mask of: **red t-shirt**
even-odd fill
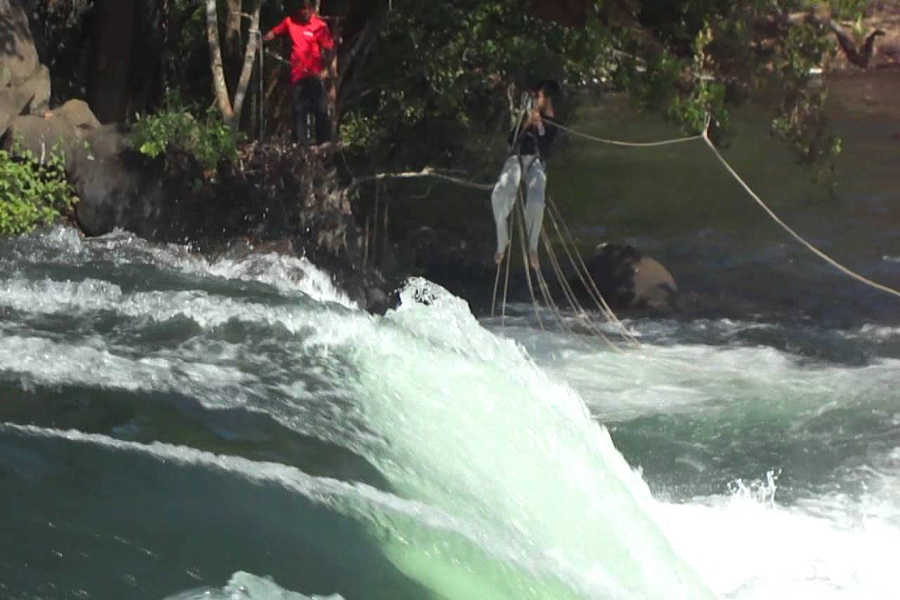
[[[322,50],[328,50],[334,47],[333,39],[326,23],[315,15],[311,15],[309,20],[305,23],[301,22],[298,16],[293,15],[286,18],[270,31],[275,35],[289,35],[292,43],[291,61],[291,83],[295,83],[304,78],[311,76],[317,76],[323,71],[322,56]]]

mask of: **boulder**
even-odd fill
[[[100,127],[100,123],[85,101],[77,99],[70,99],[61,106],[53,110],[53,113],[69,122],[75,129],[79,135],[84,135]]]
[[[596,248],[594,256],[586,263],[587,269],[600,293],[614,309],[648,309],[656,311],[669,311],[676,308],[678,288],[674,278],[664,266],[655,259],[644,256],[632,246],[615,244],[602,244]],[[586,300],[590,297],[579,279],[575,278],[571,282],[573,288]]]
[[[43,65],[39,65],[30,77],[16,87],[18,93],[28,98],[26,109],[29,114],[41,115],[49,108],[49,104],[51,93],[51,85],[49,69]]]
[[[70,157],[78,150],[77,135],[74,127],[64,119],[53,116],[48,118],[29,115],[22,115],[14,118],[8,126],[8,134],[3,145],[8,149],[18,149],[29,152],[38,160],[43,161],[53,152],[62,152],[66,157]]]
[[[14,86],[0,87],[0,136],[4,135],[8,129],[11,122],[18,116],[25,114],[37,108],[44,109],[49,101],[50,89],[49,71],[42,65],[30,78],[20,85]]]
[[[56,110],[44,112],[42,116],[22,115],[12,117],[5,128],[8,133],[4,139],[3,146],[8,149],[19,149],[29,152],[39,160],[56,150],[65,154],[67,168],[71,168],[78,155],[83,154],[90,155],[90,149],[87,137],[99,127],[99,123],[86,103],[80,100],[70,100]],[[4,102],[12,102],[11,106],[21,106],[22,97],[13,95],[12,99],[0,92],[0,116],[2,118]],[[121,152],[121,144],[113,144],[109,153]]]
[[[28,80],[40,66],[37,51],[31,33],[26,13],[19,0],[0,0],[0,57],[0,70],[8,74],[3,78],[8,80],[7,85],[16,86]]]
[[[7,87],[8,88],[0,88],[0,136],[2,136],[6,131],[10,122],[17,116],[21,114],[28,101],[23,99],[19,93],[15,89]]]
[[[159,211],[164,203],[158,174],[146,167],[130,147],[126,132],[118,125],[112,124],[99,127],[84,136],[84,145],[76,150],[68,163],[70,178],[80,199],[75,208],[76,220],[84,233],[91,236],[102,235],[116,228],[123,228],[143,237],[152,238],[152,228],[160,219]],[[59,120],[74,129],[72,124],[59,116]]]
[[[678,288],[673,276],[661,263],[651,257],[641,257],[634,265],[633,285],[634,295],[633,306],[660,311],[668,311],[676,307]]]
[[[47,109],[50,98],[50,81],[49,70],[39,62],[36,48],[32,38],[27,17],[19,0],[0,0],[0,138],[6,133],[11,122],[18,116],[29,113],[40,113]]]

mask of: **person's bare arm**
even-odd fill
[[[277,35],[281,35],[286,33],[286,25],[284,21],[282,21],[262,37],[263,41],[266,42],[272,41]]]

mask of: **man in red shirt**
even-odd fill
[[[311,116],[315,123],[315,139],[317,144],[322,144],[330,138],[331,129],[322,78],[325,65],[331,66],[334,42],[327,24],[316,15],[313,0],[301,0],[299,9],[293,14],[287,17],[265,35],[263,41],[270,41],[281,34],[289,36],[292,46],[290,79],[292,86],[292,99],[296,140],[300,144],[308,144],[312,143],[309,122]]]

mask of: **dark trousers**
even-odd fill
[[[323,84],[321,78],[313,76],[302,79],[293,84],[292,95],[293,114],[295,123],[295,140],[301,144],[308,145],[313,143],[312,136],[313,130],[315,134],[315,143],[320,144],[329,140],[331,131]]]

